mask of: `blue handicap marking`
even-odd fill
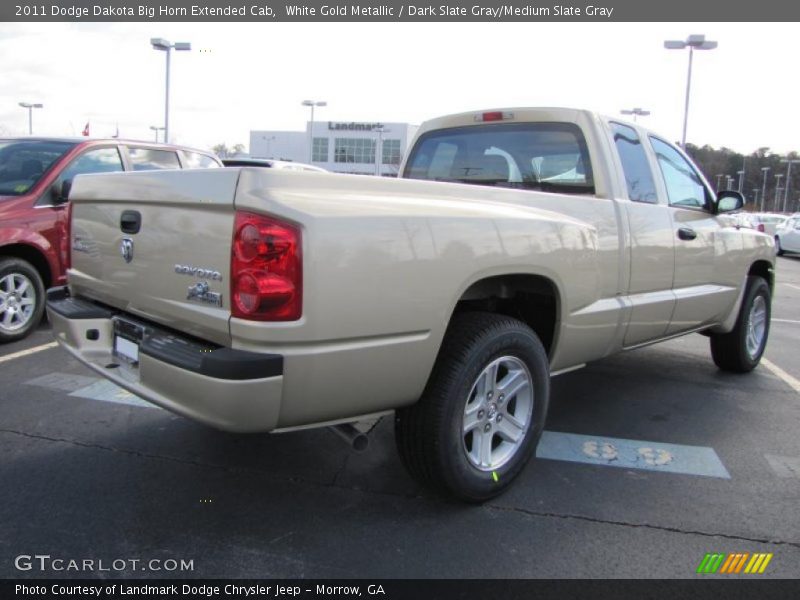
[[[99,380],[92,384],[72,392],[70,396],[116,403],[134,406],[152,408],[157,408],[156,406],[143,400],[137,396],[109,381],[105,380]]]
[[[585,435],[568,433],[544,431],[537,452],[539,458],[625,468],[640,469],[730,479],[730,475],[713,448]]]

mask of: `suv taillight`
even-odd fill
[[[759,232],[765,232],[765,227],[763,223],[759,223],[757,228]]]
[[[289,321],[299,319],[302,313],[302,267],[301,232],[298,226],[274,218],[248,212],[236,212],[231,263],[231,310],[233,316],[244,319],[266,321]]]

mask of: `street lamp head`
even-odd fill
[[[327,102],[325,101],[321,101],[305,100],[300,103],[304,106],[314,107],[314,106],[318,107],[322,107],[327,106]]]
[[[39,103],[18,102],[19,106],[25,108],[29,109],[34,108],[43,108],[43,104]]]
[[[683,49],[688,45],[682,41],[672,40],[668,40],[664,42],[664,47],[667,49]]]
[[[191,49],[191,43],[187,42],[176,42],[173,47],[177,51],[190,51]]]
[[[172,47],[169,41],[162,38],[151,38],[150,42],[153,48],[157,50],[168,51]]]

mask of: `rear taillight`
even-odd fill
[[[765,232],[765,227],[763,223],[759,223],[757,228],[759,232]]]
[[[231,292],[232,316],[245,319],[267,321],[289,321],[299,319],[302,313],[302,267],[301,232],[298,226],[271,217],[245,212],[237,212],[235,219],[231,265]]]
[[[487,122],[509,120],[514,120],[514,113],[506,111],[491,111],[487,112],[479,113],[474,116],[474,120],[477,122]]]

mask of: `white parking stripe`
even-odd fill
[[[786,283],[787,286],[793,288],[797,290],[800,290],[800,286],[788,283]]]
[[[46,344],[0,357],[0,363],[2,363],[33,354],[56,347],[59,344],[56,342],[52,342],[47,344]]]
[[[800,393],[800,381],[770,361],[763,357],[760,362],[768,369],[798,393]]]
[[[772,317],[771,321],[785,323],[800,324],[800,320],[779,319],[773,318]]]

